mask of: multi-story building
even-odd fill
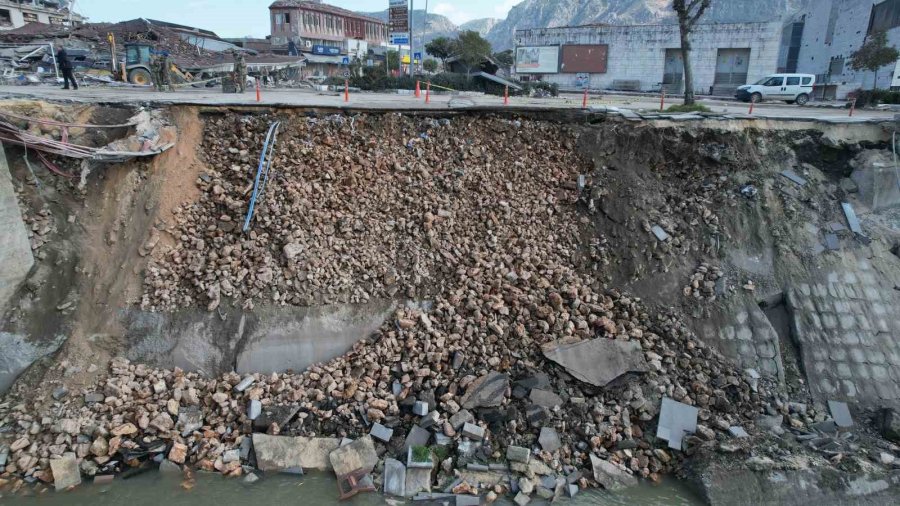
[[[680,36],[678,24],[621,26],[605,25],[524,29],[515,32],[516,54],[515,73],[522,79],[536,79],[558,84],[562,88],[616,89],[641,91],[658,90],[663,87],[670,93],[682,93],[684,87]],[[773,22],[730,24],[698,24],[691,36],[695,92],[730,96],[738,86],[755,81],[777,69],[783,23]]]
[[[369,46],[380,46],[386,44],[388,39],[388,25],[382,20],[316,1],[286,0],[277,0],[270,5],[271,43],[274,49],[286,49],[290,46],[295,47],[307,57],[307,73],[314,75],[334,75],[346,60],[357,56]]]
[[[56,25],[67,25],[71,22],[74,27],[84,23],[83,17],[70,11],[71,2],[67,0],[0,0],[0,30],[9,30],[21,27],[29,23],[38,23]]]
[[[900,48],[900,0],[818,0],[793,17],[786,25],[785,34],[790,30],[792,37],[782,39],[782,60],[779,67],[785,71],[815,74],[818,82],[836,88],[836,96],[841,99],[848,93],[860,88],[870,88],[875,84],[876,72],[855,71],[850,68],[851,54],[862,45],[870,34],[879,31],[886,32],[889,44]],[[900,69],[892,63],[877,72],[877,88],[900,87]]]

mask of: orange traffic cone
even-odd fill
[[[415,93],[415,98],[417,99],[421,97],[421,94],[420,81],[417,80],[416,84]]]
[[[261,101],[260,81],[257,77],[256,82],[256,101],[259,102]]]
[[[429,104],[430,102],[430,82],[427,82],[426,86],[425,103],[425,104]]]
[[[345,85],[344,102],[349,102],[349,80],[345,80]]]
[[[509,97],[508,90],[509,92],[508,85],[505,87],[504,96],[504,105],[509,105]]]

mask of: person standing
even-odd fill
[[[77,91],[78,85],[73,73],[73,68],[68,56],[68,54],[65,47],[60,47],[56,55],[57,64],[64,80],[64,86],[62,89],[66,90],[70,89],[69,83],[71,82],[72,88]]]
[[[162,63],[162,80],[165,86],[165,90],[170,92],[174,91],[173,83],[172,82],[171,70],[173,63],[173,59],[167,51],[164,55]]]
[[[153,84],[155,91],[163,91],[162,66],[163,66],[162,57],[159,53],[154,53],[151,58],[150,66]]]
[[[242,54],[235,50],[234,55],[234,78],[236,87],[239,93],[244,93],[246,89],[247,69],[245,60]]]

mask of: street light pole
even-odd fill
[[[409,17],[409,34],[410,38],[409,42],[410,46],[409,53],[410,62],[408,70],[410,78],[413,74],[413,66],[414,62],[413,58],[414,44],[414,26],[413,22],[414,14],[414,0],[410,0]]]

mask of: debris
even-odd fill
[[[260,401],[255,399],[251,399],[248,405],[247,416],[251,421],[257,419],[260,415],[262,411],[262,405]]]
[[[807,184],[807,180],[800,176],[792,170],[783,170],[780,174],[786,178],[790,180],[799,186],[804,186]]]
[[[428,412],[428,402],[416,401],[413,407],[413,414],[420,416],[425,416]]]
[[[831,233],[827,233],[829,234],[825,234],[825,245],[828,250],[832,251],[836,251],[840,249],[840,241],[838,235]]]
[[[562,446],[558,433],[555,429],[548,427],[542,427],[539,437],[539,442],[544,451],[551,452],[551,453],[559,450]]]
[[[369,434],[374,438],[382,441],[386,443],[389,442],[393,434],[393,430],[379,423],[374,423],[371,429]]]
[[[829,400],[828,402],[829,410],[837,426],[843,428],[848,428],[853,426],[853,421],[847,404],[843,402]]]
[[[749,435],[742,426],[731,426],[729,428],[729,432],[733,437],[740,438],[745,438],[749,437]]]
[[[698,408],[681,403],[667,397],[663,397],[662,401],[657,432],[657,437],[668,441],[670,449],[682,450],[682,439],[685,434],[693,434],[697,429],[697,421],[699,412]]]
[[[392,458],[386,458],[384,462],[383,485],[384,494],[402,497],[406,496],[406,466],[401,462]]]
[[[431,478],[432,468],[407,468],[406,473],[405,494],[407,497],[416,495],[422,492],[431,492]]]
[[[53,476],[54,486],[57,491],[61,491],[81,484],[81,474],[75,453],[66,453],[57,458],[50,459],[49,463]]]
[[[849,226],[850,230],[856,234],[862,236],[864,235],[860,225],[860,223],[854,210],[851,204],[844,202],[846,203],[842,203],[842,207]]]
[[[362,470],[367,473],[372,471],[378,463],[378,457],[371,437],[365,436],[355,441],[348,445],[339,447],[331,452],[329,456],[330,461],[336,475],[348,475],[353,472]]]
[[[530,396],[530,399],[533,403],[543,407],[551,409],[562,405],[564,401],[561,397],[554,393],[549,391],[538,389],[532,389]]]
[[[658,225],[653,225],[651,228],[652,233],[654,234],[659,241],[663,242],[667,241],[670,237],[668,233]]]
[[[638,484],[638,479],[629,474],[624,470],[614,464],[591,453],[590,458],[593,470],[593,475],[595,480],[606,489],[613,491],[622,490]]]
[[[481,427],[472,423],[465,423],[462,429],[461,434],[466,437],[474,441],[480,441],[484,438],[485,430]]]
[[[746,184],[741,187],[739,191],[742,196],[749,199],[754,199],[758,194],[758,189],[754,185],[750,184]]]
[[[900,413],[894,408],[882,408],[879,413],[879,421],[880,431],[883,437],[896,444],[900,444]]]
[[[449,420],[450,425],[456,430],[459,430],[465,423],[474,421],[473,415],[467,409],[462,409],[450,417]]]
[[[507,460],[511,461],[516,462],[528,463],[531,457],[531,453],[528,448],[511,445],[507,447],[506,456]]]
[[[252,376],[246,376],[243,380],[234,387],[234,391],[239,392],[244,392],[248,388],[255,382],[255,378]]]
[[[604,387],[626,373],[644,373],[648,369],[640,343],[633,341],[628,341],[604,339],[593,339],[575,343],[565,344],[557,341],[546,344],[542,348],[544,356],[560,365],[569,373],[583,382],[600,387]]]
[[[477,379],[470,384],[467,389],[461,400],[462,408],[469,409],[500,406],[504,398],[506,391],[509,386],[509,377],[496,371],[491,372]]]
[[[408,449],[417,446],[427,446],[431,438],[431,432],[414,424],[411,428],[405,439],[403,448]]]
[[[262,471],[280,471],[291,468],[330,470],[332,466],[329,456],[331,452],[338,448],[340,440],[333,438],[317,438],[277,436],[255,433],[252,437],[254,451],[257,461],[257,467]]]

